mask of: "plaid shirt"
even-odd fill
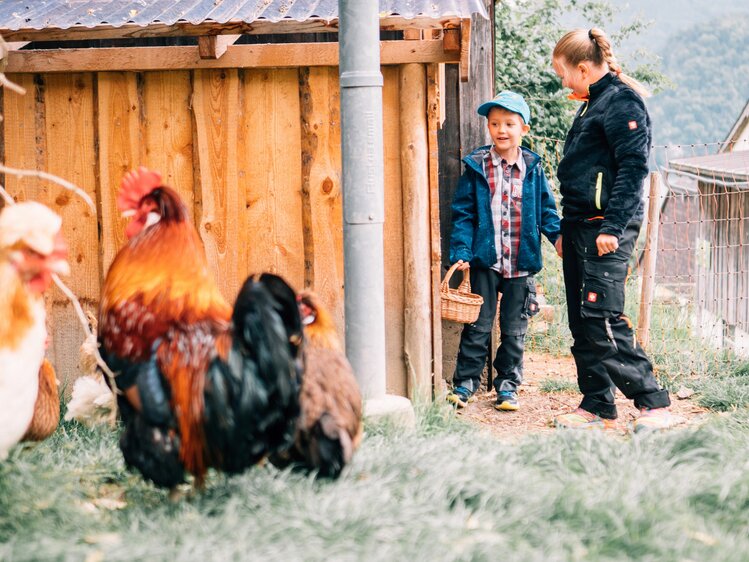
[[[523,179],[525,175],[525,163],[520,148],[518,148],[518,159],[514,164],[510,165],[492,148],[484,158],[484,170],[489,186],[492,198],[491,205],[495,236],[495,245],[499,261],[491,267],[505,277],[517,277],[528,276],[528,271],[517,270],[517,255],[520,243],[522,212],[522,197]]]

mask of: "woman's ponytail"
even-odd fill
[[[553,58],[563,58],[570,66],[575,66],[582,62],[587,61],[591,62],[598,66],[606,63],[609,69],[617,75],[619,79],[643,97],[647,97],[651,95],[647,88],[634,78],[623,73],[621,66],[616,59],[609,40],[604,31],[598,28],[592,28],[588,30],[576,29],[565,34],[557,43],[553,52]]]

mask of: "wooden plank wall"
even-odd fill
[[[124,240],[124,224],[114,204],[116,191],[124,172],[141,164],[161,172],[167,184],[177,189],[193,215],[221,290],[231,302],[247,273],[263,270],[283,274],[295,287],[312,286],[332,310],[343,339],[343,242],[338,69],[334,66],[295,69],[207,70],[133,73],[129,72],[9,76],[28,90],[24,97],[7,91],[2,99],[4,160],[11,167],[46,170],[76,183],[93,197],[98,206],[98,219],[88,212],[83,202],[57,185],[31,178],[6,178],[7,188],[19,200],[36,198],[64,216],[64,233],[70,246],[72,275],[67,281],[87,311],[97,312],[103,276]],[[407,390],[403,354],[403,228],[399,134],[399,75],[397,65],[382,68],[385,162],[385,238],[387,392],[405,395]],[[78,373],[78,350],[84,336],[65,297],[55,290],[50,295],[51,358],[69,388]]]

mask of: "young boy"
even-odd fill
[[[458,270],[470,269],[471,290],[485,298],[477,322],[463,326],[452,391],[446,399],[458,408],[465,407],[479,387],[481,374],[485,364],[500,292],[500,343],[493,365],[497,373],[494,383],[497,393],[495,409],[509,411],[518,410],[517,390],[522,380],[524,341],[529,318],[538,312],[534,275],[541,269],[541,232],[560,251],[559,237],[560,223],[554,198],[550,190],[538,155],[520,145],[523,136],[529,132],[530,110],[522,96],[512,91],[502,91],[493,99],[481,105],[476,112],[487,118],[487,125],[493,144],[478,148],[464,158],[465,168],[453,199],[450,262],[460,264]]]

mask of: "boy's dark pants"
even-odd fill
[[[580,407],[603,418],[613,419],[617,417],[613,385],[619,388],[627,398],[633,399],[636,407],[658,408],[670,406],[668,392],[660,388],[653,374],[651,363],[635,339],[630,321],[623,315],[626,279],[629,259],[633,252],[640,224],[628,225],[620,239],[618,251],[598,257],[596,242],[600,221],[586,222],[570,222],[562,221],[563,249],[563,267],[569,323],[573,338],[572,354],[577,365],[578,381],[583,397]]]
[[[500,316],[500,344],[493,365],[497,373],[494,384],[497,391],[515,391],[522,380],[524,342],[529,316],[537,312],[535,281],[532,276],[513,278],[503,278],[497,271],[478,267],[471,267],[470,272],[472,292],[480,294],[484,299],[477,321],[472,324],[466,324],[462,331],[456,368],[453,378],[453,386],[462,386],[473,392],[479,389],[481,375],[485,365],[491,337],[491,332],[499,300]],[[502,299],[498,300],[498,293],[502,293]],[[530,307],[534,311],[529,314]]]

